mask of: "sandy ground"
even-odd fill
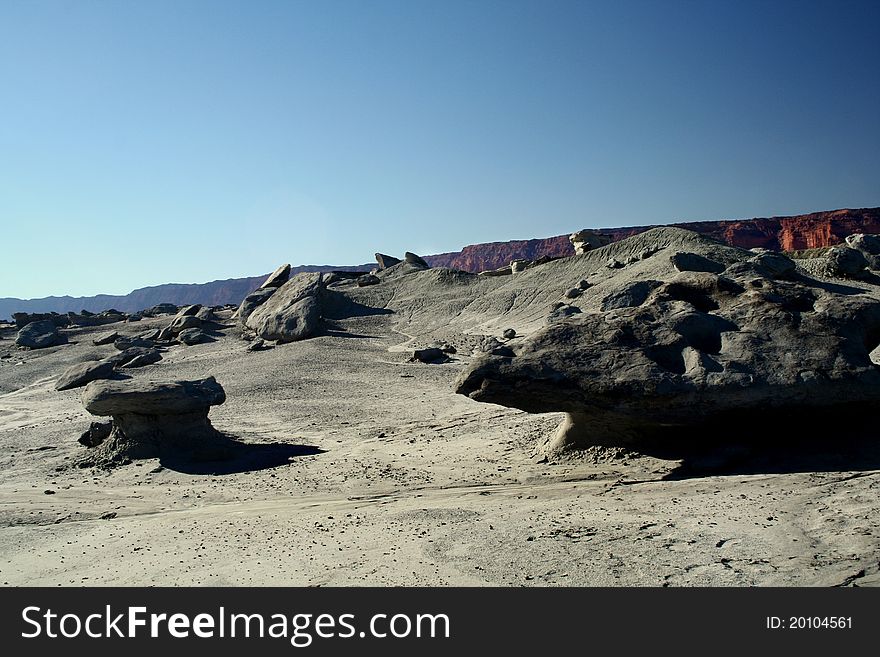
[[[251,354],[231,328],[213,344],[171,347],[161,362],[134,372],[132,376],[183,379],[214,375],[226,389],[228,401],[210,412],[214,426],[254,445],[251,459],[198,469],[150,460],[106,470],[79,466],[87,451],[76,440],[92,419],[80,405],[80,389],[56,393],[53,380],[68,364],[113,353],[113,346],[93,347],[90,338],[111,328],[133,334],[168,322],[167,318],[69,332],[70,344],[35,352],[13,348],[14,332],[4,331],[0,346],[0,402],[0,583],[7,585],[559,585],[740,586],[763,585],[877,585],[880,581],[880,457],[874,447],[852,446],[847,454],[807,448],[799,459],[747,459],[713,468],[685,467],[683,462],[600,448],[547,461],[537,448],[561,420],[561,414],[535,415],[473,401],[453,393],[453,382],[470,357],[467,349],[443,365],[409,364],[394,315],[370,314],[333,321],[324,336]]]

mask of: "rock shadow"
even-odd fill
[[[663,480],[682,480],[713,476],[823,472],[860,472],[880,470],[880,434],[873,419],[875,410],[863,406],[855,408],[839,408],[833,411],[802,410],[798,412],[768,412],[737,418],[728,416],[687,428],[664,428],[636,448],[641,453],[663,459],[680,460],[681,464],[664,476]]]
[[[235,436],[219,433],[216,444],[209,453],[162,453],[159,458],[160,464],[167,469],[186,474],[203,475],[225,475],[270,469],[287,465],[295,458],[321,454],[326,451],[316,446],[292,443],[248,443]]]
[[[393,311],[386,308],[382,308],[365,305],[351,299],[346,295],[334,290],[324,289],[322,292],[322,306],[324,318],[330,320],[338,320],[356,317],[362,317],[393,314]]]

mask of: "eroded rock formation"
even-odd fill
[[[100,445],[99,461],[113,462],[167,456],[206,459],[223,457],[223,438],[212,426],[208,418],[209,407],[224,403],[226,398],[224,388],[212,377],[203,380],[162,382],[133,380],[124,382],[94,381],[88,384],[82,394],[82,402],[88,412],[94,415],[112,417],[112,432]]]
[[[880,402],[880,370],[871,355],[880,343],[880,301],[853,288],[827,284],[796,273],[792,262],[782,256],[715,247],[695,237],[693,255],[657,261],[652,280],[634,280],[624,274],[612,274],[611,283],[620,278],[619,288],[607,292],[583,312],[557,318],[506,355],[487,354],[479,358],[461,375],[456,390],[476,400],[537,412],[562,411],[569,413],[551,445],[554,449],[595,444],[624,444],[638,441],[659,427],[695,425],[711,418],[769,410],[795,410],[802,413],[860,403],[868,410]]]

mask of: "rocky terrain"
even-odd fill
[[[871,235],[849,236],[841,245],[789,257],[771,250],[738,248],[680,228],[657,228],[602,246],[602,235],[579,233],[560,257],[515,258],[481,274],[431,265],[431,258],[377,254],[372,272],[293,273],[285,265],[251,287],[236,307],[169,306],[110,323],[30,316],[0,330],[0,579],[6,585],[156,584],[447,585],[859,586],[880,584],[879,444],[872,423],[880,396],[880,240]]]
[[[700,233],[733,246],[789,251],[817,248],[841,243],[847,235],[862,233],[880,233],[880,208],[845,209],[785,217],[669,224]],[[83,309],[96,313],[112,308],[131,313],[162,303],[220,305],[238,302],[264,279],[266,275],[239,279],[220,280],[201,284],[168,284],[138,289],[127,295],[100,295],[92,297],[53,297],[26,300],[0,297],[0,319],[11,317],[13,313],[79,312]],[[498,269],[517,259],[535,260],[543,256],[562,257],[572,253],[568,234],[548,238],[487,243],[465,246],[461,251],[425,256],[425,262],[434,267],[444,267],[473,272]],[[599,229],[601,233],[616,241],[649,230],[652,226]],[[338,269],[368,271],[373,265],[342,266],[306,265],[293,268],[293,272],[329,272]]]

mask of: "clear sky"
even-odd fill
[[[880,205],[880,2],[610,0],[606,2],[403,0],[78,1],[0,0],[0,296],[125,293],[136,287],[169,282],[197,282],[269,272],[279,264],[355,264],[371,261],[373,251],[434,253],[459,249],[467,243],[550,236],[581,228],[789,214],[827,209]]]

